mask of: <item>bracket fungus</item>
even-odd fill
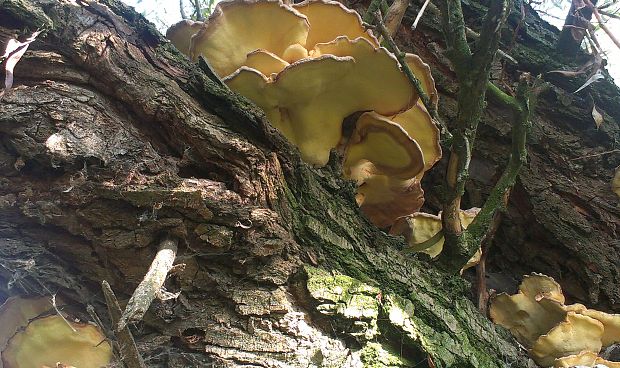
[[[417,178],[407,179],[401,179],[381,174],[374,174],[365,178],[362,184],[357,188],[356,199],[361,210],[372,223],[381,228],[389,227],[397,218],[410,213],[422,207],[424,200],[424,193],[420,182]]]
[[[307,18],[292,8],[277,1],[235,0],[237,1],[223,1],[218,4],[213,13],[202,27],[191,39],[190,57],[196,61],[200,55],[206,58],[216,74],[222,78],[229,75],[245,64],[248,53],[258,49],[266,50],[285,60],[284,56],[288,49],[296,49],[298,44],[303,48],[309,29]]]
[[[442,229],[441,213],[438,215],[418,212],[397,219],[390,230],[390,234],[395,235],[401,235],[405,237],[411,251],[425,253],[434,259],[442,252],[445,239],[441,233]],[[467,228],[472,223],[481,208],[472,208],[467,210],[460,210],[459,214],[463,228]],[[481,254],[480,249],[468,262],[461,271],[473,266],[479,262]]]
[[[182,22],[170,28],[168,35],[176,46],[195,60],[201,54],[230,89],[246,97],[263,109],[270,123],[301,151],[302,160],[319,168],[327,163],[332,149],[344,148],[344,176],[356,181],[358,205],[371,221],[381,227],[388,227],[399,217],[418,211],[424,202],[420,181],[424,172],[429,169],[440,159],[439,132],[425,108],[418,100],[417,91],[400,67],[396,57],[380,45],[376,37],[365,27],[359,14],[336,1],[326,0],[308,0],[292,5],[270,0],[232,0],[219,3],[211,17],[203,24]],[[429,67],[416,55],[406,54],[406,62],[422,83],[422,87],[436,107],[438,96]],[[343,137],[343,122],[346,117],[358,112],[365,112],[357,122],[352,137]]]
[[[611,362],[599,357],[598,355],[589,351],[585,351],[578,354],[564,357],[556,359],[554,363],[554,367],[559,368],[566,368],[580,366],[594,367],[596,365],[603,365],[609,368],[620,368],[620,362]]]
[[[291,6],[296,10],[307,17],[310,27],[305,43],[307,49],[312,50],[316,44],[330,42],[340,36],[345,36],[352,40],[360,37],[364,38],[368,41],[375,47],[379,47],[379,43],[376,37],[372,33],[363,26],[362,19],[356,11],[349,9],[337,1],[321,0],[306,0]]]
[[[97,368],[105,366],[111,362],[113,356],[112,349],[102,332],[94,325],[72,322],[63,317],[59,316],[47,298],[26,299],[22,298],[10,298],[0,308],[0,367],[9,368],[19,368],[73,366],[83,368]]]
[[[585,354],[587,352],[597,355],[601,348],[620,341],[620,315],[612,315],[598,311],[589,309],[580,304],[565,305],[565,300],[560,285],[551,278],[540,274],[533,274],[525,277],[519,288],[519,293],[510,296],[504,293],[498,295],[492,301],[490,309],[491,319],[496,323],[510,330],[517,340],[529,349],[529,353],[536,362],[542,366],[565,367],[571,359],[562,360],[563,357]]]
[[[384,49],[376,49],[364,37],[352,41],[345,37],[340,37],[334,42],[316,45],[320,56],[301,60],[288,66],[271,79],[254,69],[242,67],[223,81],[233,90],[250,99],[264,110],[270,122],[298,147],[305,161],[316,166],[323,166],[327,163],[331,149],[336,147],[342,138],[342,123],[345,117],[357,111],[373,110],[384,115],[394,114],[407,109],[414,103],[417,96],[405,75],[400,71],[396,59]]]
[[[29,323],[29,321],[48,312],[53,308],[48,299],[43,297],[39,298],[29,298],[11,297],[4,302],[0,308],[0,358],[9,340],[21,329]],[[2,359],[0,359],[0,368],[3,367]]]
[[[198,32],[202,27],[204,23],[199,21],[186,20],[182,20],[169,28],[166,33],[166,37],[170,40],[177,49],[186,55],[190,55],[191,43],[192,36]]]

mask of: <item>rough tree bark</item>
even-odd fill
[[[210,79],[198,66],[190,64],[141,17],[114,1],[0,0],[1,31],[45,29],[16,68],[16,86],[0,104],[0,300],[10,295],[59,293],[81,305],[91,304],[104,322],[109,321],[99,283],[106,279],[121,300],[125,302],[143,278],[163,236],[180,238],[175,267],[165,285],[168,292],[182,292],[177,299],[154,303],[143,320],[132,331],[147,366],[288,367],[412,367],[526,367],[532,364],[505,330],[493,327],[469,300],[469,285],[459,277],[445,274],[431,262],[398,252],[405,243],[371,226],[356,209],[352,184],[341,180],[337,163],[317,171],[302,163],[297,152],[268,124],[259,109]],[[618,221],[617,201],[605,192],[612,174],[600,174],[619,160],[609,155],[596,156],[599,167],[568,159],[608,149],[619,136],[620,106],[604,104],[620,96],[610,85],[591,95],[609,120],[598,130],[586,125],[589,106],[561,89],[574,87],[559,79],[555,88],[546,95],[542,114],[535,119],[530,167],[522,174],[507,218],[498,233],[499,250],[490,268],[507,267],[502,274],[515,277],[522,272],[544,271],[558,277],[573,298],[611,308],[616,302],[620,263],[611,251]],[[491,108],[483,123],[472,172],[476,188],[467,192],[474,205],[501,172],[509,145],[505,112]],[[420,33],[410,34],[403,30],[399,41],[431,60],[444,97],[441,110],[446,119],[454,114],[455,87],[452,74],[443,56],[433,16],[427,17]],[[519,36],[531,46],[515,46],[520,69],[538,72],[559,64],[550,50],[555,35],[532,17]],[[474,28],[485,8],[474,2],[465,9]],[[438,203],[432,190],[427,190],[430,205]],[[438,178],[429,177],[427,189]]]

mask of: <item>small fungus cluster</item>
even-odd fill
[[[606,313],[590,309],[581,304],[565,305],[565,299],[559,284],[550,277],[539,274],[533,274],[524,278],[517,294],[509,296],[503,292],[493,299],[490,309],[491,318],[496,323],[510,330],[517,340],[527,348],[531,357],[541,366],[558,368],[582,365],[591,366],[601,364],[611,368],[620,367],[620,363],[607,361],[597,356],[602,348],[620,342],[620,315]]]
[[[28,299],[17,297],[11,297],[0,308],[0,368],[29,368],[62,367],[97,368],[103,367],[111,362],[113,355],[111,347],[100,330],[91,324],[74,322],[57,314],[47,298]]]
[[[431,168],[440,158],[439,132],[426,109],[419,101],[418,93],[399,65],[394,55],[380,45],[376,37],[364,27],[360,15],[337,2],[326,0],[309,0],[291,5],[269,0],[236,0],[220,2],[206,23],[183,21],[169,28],[167,36],[178,49],[195,61],[202,55],[217,75],[234,91],[248,98],[264,110],[269,121],[291,142],[299,148],[303,160],[316,167],[322,167],[328,162],[332,148],[344,152],[343,176],[357,183],[356,199],[362,210],[371,221],[380,227],[390,227],[397,218],[418,211],[424,202],[420,181],[424,172]],[[420,81],[425,92],[436,106],[438,95],[428,66],[417,55],[407,54],[407,64]],[[350,136],[343,134],[343,120],[356,113],[361,113]]]
[[[418,212],[410,215],[401,217],[396,221],[389,232],[393,235],[400,235],[404,236],[412,251],[425,253],[434,258],[438,256],[442,252],[445,239],[441,233],[442,227],[441,213],[438,215]],[[460,210],[459,215],[462,226],[466,229],[473,221],[481,208],[472,208],[467,210]],[[482,252],[480,248],[476,253],[467,263],[462,269],[461,272],[479,263]]]

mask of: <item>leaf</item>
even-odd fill
[[[13,70],[15,66],[19,61],[26,51],[28,47],[42,31],[36,31],[29,36],[25,41],[20,41],[17,39],[10,39],[7,43],[6,48],[2,56],[5,72],[5,78],[4,89],[0,93],[0,98],[13,86]]]
[[[598,130],[603,123],[604,121],[603,115],[597,110],[596,105],[594,105],[592,111],[592,116],[597,127]]]
[[[581,87],[574,92],[572,93],[577,93],[589,86],[591,84],[605,77],[601,71],[602,70],[597,70]]]

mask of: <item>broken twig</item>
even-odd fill
[[[158,252],[153,260],[149,269],[141,283],[137,287],[129,301],[118,323],[116,330],[118,332],[124,329],[128,323],[140,321],[155,298],[163,300],[174,298],[175,294],[168,293],[162,290],[167,275],[173,265],[176,256],[178,241],[176,238],[166,237],[161,242]]]
[[[126,325],[123,329],[115,333],[117,339],[121,357],[121,359],[127,368],[146,368],[146,366],[138,351],[135,341],[128,327]],[[102,288],[111,321],[113,326],[117,325],[121,317],[122,312],[117,299],[108,282],[104,280],[102,283]]]

